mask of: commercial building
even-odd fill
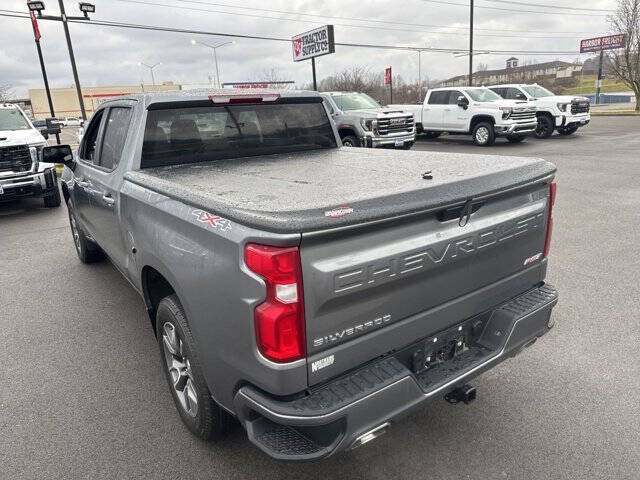
[[[82,93],[86,111],[88,118],[92,115],[94,110],[103,102],[117,96],[134,93],[172,91],[181,90],[182,86],[171,82],[165,82],[160,85],[130,85],[112,86],[82,87]],[[51,93],[54,108],[57,118],[70,117],[82,117],[76,90],[74,86],[67,88],[52,88]],[[28,89],[32,112],[35,119],[43,119],[50,116],[49,107],[45,89]]]
[[[581,74],[582,68],[582,64],[560,61],[556,61],[533,64],[519,64],[518,59],[513,56],[506,61],[506,68],[495,70],[488,70],[478,71],[473,73],[473,79],[474,85],[487,85],[507,83],[525,83],[537,81],[541,81],[544,79],[553,80],[572,77]],[[468,75],[461,75],[447,79],[437,86],[463,86],[468,85]]]

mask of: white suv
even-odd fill
[[[562,135],[571,135],[581,127],[587,125],[590,120],[590,103],[587,98],[578,96],[558,96],[545,88],[536,84],[511,84],[491,86],[489,88],[505,99],[516,100],[527,100],[535,102],[538,109],[538,124],[535,134],[536,138],[546,138],[552,135],[555,129]]]

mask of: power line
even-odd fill
[[[526,13],[550,15],[575,16],[605,17],[608,16],[605,14],[574,13],[552,12],[541,11],[532,10],[510,9],[506,8],[485,6],[479,5],[475,5],[475,8],[503,11],[514,12],[521,14],[522,13]],[[469,8],[469,4],[456,3],[443,0],[421,0],[421,1],[429,3],[448,5],[457,6],[462,7]]]
[[[486,2],[497,3],[511,5],[517,5],[530,6],[534,7],[543,8],[565,10],[583,11],[594,12],[601,12],[614,13],[616,10],[608,9],[598,9],[586,8],[570,6],[561,6],[545,4],[535,3],[531,3],[515,1],[503,0],[483,0]]]
[[[322,22],[307,20],[276,17],[254,14],[216,10],[195,7],[179,6],[155,2],[140,0],[115,0],[126,3],[169,8],[209,13],[256,18],[310,24],[322,24]],[[409,32],[426,33],[422,30],[402,28],[395,28],[365,25],[357,25],[332,22],[336,25],[351,28],[358,28],[393,31]],[[573,39],[580,38],[576,36],[550,37],[548,35],[538,36],[530,36],[526,37],[521,34],[517,35],[493,34],[476,34],[476,36],[484,37],[513,38],[532,38],[555,39]],[[461,33],[451,32],[433,32],[434,35],[450,35],[459,36]],[[281,12],[290,15],[296,15],[295,13]],[[265,9],[255,9],[262,11],[269,11]],[[282,11],[273,11],[279,13]],[[228,7],[231,8],[239,8],[237,7]]]
[[[171,27],[110,21],[90,20],[91,21],[69,19],[67,22],[88,25],[151,31],[157,31],[198,35],[215,36],[256,40],[274,41],[291,43],[291,39],[278,37],[238,34],[234,34],[222,32],[215,32],[192,29],[183,29]],[[466,50],[464,49],[409,46],[404,46],[377,44],[368,44],[338,42],[334,43],[338,46],[358,48],[395,50],[416,52],[420,50],[424,51],[452,53]],[[518,50],[478,49],[477,52],[499,55],[512,55],[516,54],[527,55],[575,55],[577,51]],[[5,13],[0,13],[1,16],[29,19],[28,15],[18,12],[3,10],[6,12],[12,12],[17,14]]]
[[[183,3],[211,6],[215,6],[246,10],[267,12],[308,17],[332,19],[396,25],[445,29],[468,30],[468,26],[459,27],[455,26],[438,25],[379,20],[375,19],[366,19],[354,17],[335,16],[323,14],[312,14],[293,11],[267,9],[263,8],[237,6],[221,3],[198,0],[174,0]],[[514,29],[480,28],[476,26],[475,30],[479,31],[502,32],[533,33],[540,33],[539,30],[534,31],[530,30]],[[551,31],[545,33],[558,34],[589,34],[592,32],[566,31]]]

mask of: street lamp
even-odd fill
[[[227,45],[236,43],[233,41],[223,42],[219,44],[215,45],[211,45],[207,43],[192,39],[190,44],[194,45],[199,44],[212,49],[213,53],[214,62],[216,71],[216,78],[217,88],[221,88],[219,72],[217,59],[217,55],[216,50],[221,47]]]
[[[163,64],[161,63],[163,62],[159,62],[155,64],[151,65],[149,65],[143,62],[138,62],[139,67],[140,66],[144,66],[148,68],[149,68],[151,74],[152,82],[152,83],[155,87],[155,79],[153,70],[157,67]]]

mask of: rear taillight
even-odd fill
[[[305,326],[301,267],[298,247],[277,247],[251,243],[245,247],[245,263],[250,270],[263,278],[266,285],[266,300],[255,308],[254,315],[257,345],[260,352],[267,358],[275,362],[288,362],[304,358],[306,353],[305,342]]]
[[[557,185],[555,180],[553,180],[549,188],[549,205],[548,214],[546,235],[544,249],[543,253],[544,257],[547,257],[549,253],[552,235],[553,225],[553,208],[555,201],[556,197]]]

